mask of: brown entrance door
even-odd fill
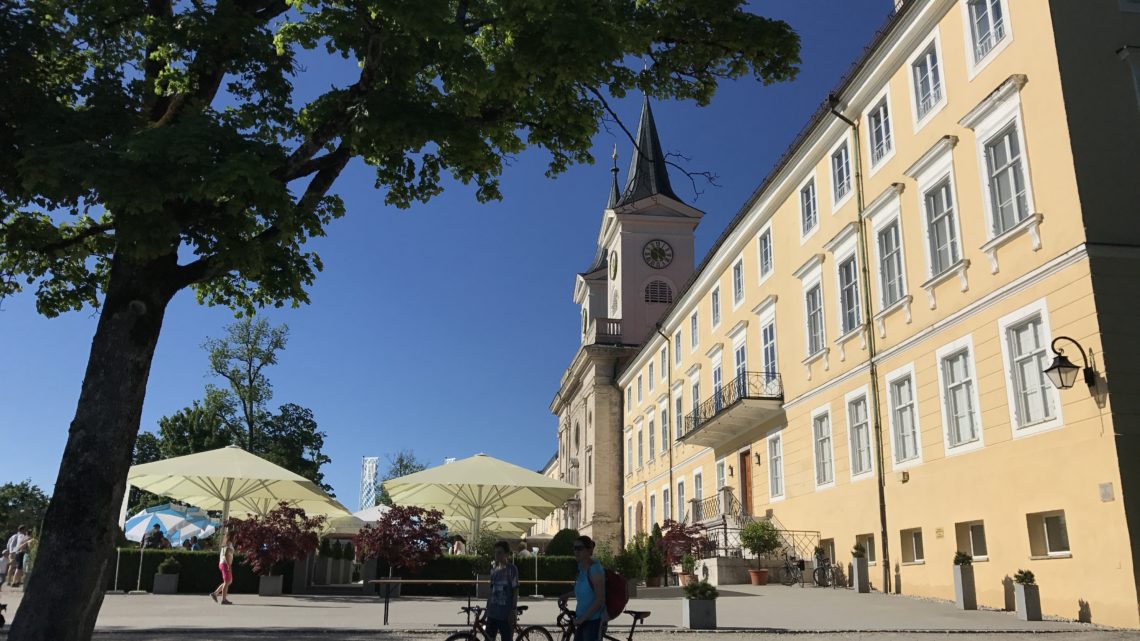
[[[752,475],[750,463],[751,456],[750,449],[740,453],[738,463],[739,477],[739,493],[743,514],[752,514]]]

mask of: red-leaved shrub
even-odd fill
[[[307,517],[304,510],[283,502],[264,516],[257,516],[244,520],[230,519],[225,523],[236,551],[244,556],[246,562],[255,573],[262,576],[271,574],[273,566],[280,562],[303,558],[315,552],[319,545],[319,531],[326,521],[325,516]]]

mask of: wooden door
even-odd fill
[[[743,513],[746,514],[752,514],[752,474],[750,462],[751,458],[750,449],[740,453],[738,463],[739,477],[739,495]]]

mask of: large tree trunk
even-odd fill
[[[71,424],[54,491],[43,525],[35,567],[29,576],[25,593],[9,634],[10,641],[83,641],[90,640],[104,594],[107,568],[116,535],[117,519],[138,430],[150,367],[167,306],[176,289],[170,285],[176,257],[170,256],[140,265],[117,256],[112,261],[111,274],[92,345],[75,417]]]

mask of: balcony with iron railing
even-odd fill
[[[610,318],[595,318],[590,321],[585,332],[583,339],[584,344],[588,345],[593,344],[603,344],[618,345],[622,344],[622,320]]]
[[[745,372],[715,391],[711,398],[707,399],[684,417],[683,431],[679,439],[684,443],[711,447],[715,447],[774,417],[783,411],[783,389],[780,375],[772,372]]]

